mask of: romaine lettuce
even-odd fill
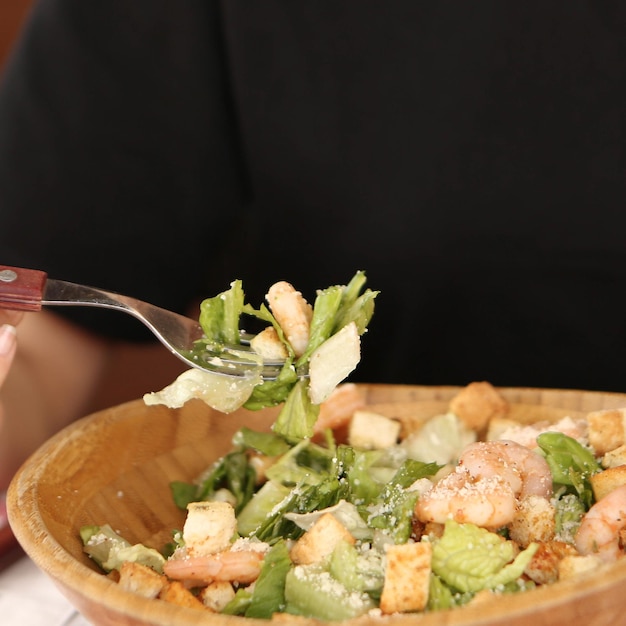
[[[593,504],[593,491],[591,486],[590,477],[602,469],[592,452],[571,437],[559,432],[545,432],[537,437],[537,444],[545,457],[551,471],[554,484],[571,487],[581,500],[587,509]]]
[[[462,592],[477,592],[484,589],[495,589],[517,580],[522,574],[538,548],[537,544],[531,544],[524,550],[518,553],[515,544],[492,532],[469,523],[463,524],[448,520],[441,538],[433,542],[432,571],[453,589]]]
[[[284,541],[278,541],[265,556],[259,577],[255,582],[249,604],[245,610],[245,616],[251,618],[270,619],[272,615],[285,609],[285,582],[287,574],[292,565],[287,547]]]
[[[443,465],[456,462],[466,446],[475,441],[477,437],[476,432],[465,425],[462,420],[452,413],[448,412],[431,418],[423,424],[421,428],[405,438],[400,445],[411,458],[426,462],[435,462]]]
[[[149,567],[162,574],[165,559],[161,553],[142,544],[131,545],[127,540],[113,530],[109,524],[99,525],[89,525],[81,527],[80,531],[84,552],[88,555],[106,572],[110,572],[121,567],[124,562],[135,562]]]
[[[201,301],[199,322],[206,337],[206,343],[213,345],[236,345],[240,343],[239,320],[243,310],[244,302],[244,293],[241,280],[235,280],[230,284],[230,289],[215,296]]]
[[[331,621],[338,621],[353,618],[364,614],[376,606],[368,594],[357,591],[350,591],[327,571],[318,565],[297,565],[289,571],[286,578],[285,593],[285,598],[287,602],[287,612],[302,616]]]
[[[184,510],[190,502],[209,500],[213,499],[214,494],[220,489],[227,489],[232,496],[232,502],[236,512],[241,511],[251,498],[255,489],[256,473],[253,467],[249,464],[247,456],[244,450],[233,450],[215,462],[196,483],[191,484],[180,481],[173,481],[170,486],[174,501],[178,507]]]

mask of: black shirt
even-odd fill
[[[626,172],[625,7],[621,2],[340,2],[161,0],[41,0],[6,72],[0,97],[0,261],[46,269],[51,276],[106,287],[181,311],[194,299],[211,296],[241,277],[250,303],[258,305],[271,282],[286,278],[313,301],[316,288],[347,281],[358,268],[367,271],[369,287],[381,291],[354,380],[458,385],[483,378],[499,385],[564,387],[626,391],[626,375],[619,361],[626,342],[624,281],[626,257],[623,241]],[[139,324],[118,314],[64,311],[100,332],[131,338],[145,336]]]

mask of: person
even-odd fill
[[[317,288],[344,282],[359,268],[367,272],[369,288],[381,291],[354,381],[461,386],[476,379],[502,385],[626,391],[620,358],[626,342],[623,235],[626,182],[624,3],[607,0],[586,3],[538,2],[330,2],[166,0],[38,0],[5,72],[0,93],[0,264],[46,270],[51,277],[103,287],[195,316],[199,300],[225,290],[233,279],[242,278],[248,301],[258,306],[271,282],[285,278],[312,301]],[[136,321],[118,313],[68,307],[26,314],[20,322],[0,312],[0,321],[18,327],[1,331],[0,367],[2,415],[0,474],[4,483],[29,452],[66,423],[90,411],[164,386],[179,368]]]

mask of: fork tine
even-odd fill
[[[48,280],[45,293],[47,298],[49,293],[57,298],[54,302],[44,301],[44,304],[78,304],[78,298],[84,304],[123,311],[134,316],[148,327],[163,344],[190,366],[233,377],[247,377],[260,374],[264,380],[272,380],[276,379],[285,362],[266,363],[249,348],[250,335],[243,333],[244,344],[234,346],[222,345],[213,347],[202,341],[203,333],[198,322],[173,312],[133,298],[95,288],[54,280]],[[90,302],[85,302],[84,297],[90,298]]]
[[[264,362],[261,357],[249,349],[241,350],[232,346],[211,346],[203,342],[199,342],[198,347],[186,354],[187,358],[202,369],[206,369],[218,373],[226,373],[231,376],[246,377],[260,373],[263,380],[275,380],[284,366],[284,362]]]

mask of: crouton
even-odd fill
[[[288,353],[286,346],[280,339],[274,327],[269,326],[252,338],[250,342],[251,349],[267,361],[287,359]]]
[[[218,501],[198,502],[190,503],[187,508],[188,512],[183,529],[183,536],[188,554],[192,556],[204,556],[222,551],[228,547],[236,531],[236,519],[234,509],[230,503]]]
[[[445,524],[434,522],[429,521],[424,523],[424,527],[422,535],[428,537],[432,540],[433,539],[441,538],[443,536],[445,528]]]
[[[113,569],[106,574],[106,578],[107,578],[111,581],[117,584],[118,583],[120,578],[120,574],[118,569]]]
[[[587,416],[589,442],[598,456],[602,456],[609,452],[618,448],[626,443],[625,431],[626,409],[613,409],[609,410],[602,410],[590,412]]]
[[[231,583],[226,581],[214,581],[199,592],[199,598],[207,608],[218,613],[222,611],[225,606],[234,598],[235,592]]]
[[[354,447],[365,449],[385,449],[395,445],[400,434],[401,426],[401,422],[370,411],[362,410],[358,410],[354,412],[349,428],[348,437],[349,444]]]
[[[621,465],[616,467],[608,468],[591,476],[590,480],[595,499],[599,500],[618,487],[626,485],[626,465]]]
[[[514,519],[508,526],[510,538],[524,548],[528,547],[533,542],[545,542],[554,538],[556,525],[555,520],[555,508],[547,499],[540,496],[531,495],[522,499],[517,508]]]
[[[206,610],[204,604],[179,581],[170,581],[162,590],[158,597],[162,600],[179,606]]]
[[[487,441],[503,439],[504,438],[509,439],[512,437],[504,437],[503,434],[511,431],[515,431],[523,427],[518,421],[505,417],[495,417],[490,419],[488,424],[485,438]]]
[[[119,578],[118,583],[123,589],[150,599],[156,598],[168,582],[166,577],[147,566],[137,563],[127,561],[123,562],[119,570]]]
[[[344,540],[353,545],[356,541],[352,534],[330,513],[324,513],[313,525],[293,546],[290,553],[292,561],[297,564],[309,564],[322,562],[329,556],[340,541]]]
[[[601,460],[601,464],[603,468],[607,468],[616,467],[622,465],[626,465],[626,445],[622,445],[609,451],[603,456]]]
[[[380,608],[383,613],[388,614],[399,612],[422,611],[426,606],[428,600],[431,569],[432,547],[429,542],[419,542],[396,545],[392,545],[387,548],[386,555],[385,577],[380,602]]]
[[[558,581],[560,574],[559,570],[561,561],[566,557],[577,555],[576,549],[570,544],[560,541],[539,542],[539,546],[532,559],[523,572],[538,585],[550,584]]]
[[[579,555],[567,555],[558,563],[559,580],[564,580],[573,578],[596,570],[605,564],[601,557],[594,555],[589,555],[585,556]]]
[[[472,382],[459,392],[449,403],[449,410],[456,415],[470,428],[479,432],[485,429],[491,419],[504,417],[510,408],[507,402],[490,383],[483,381],[481,382]]]

